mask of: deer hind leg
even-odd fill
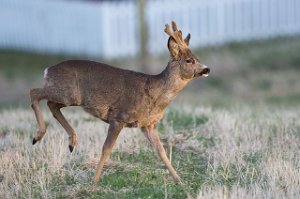
[[[160,140],[156,126],[153,125],[145,128],[142,128],[142,130],[147,139],[148,139],[153,147],[154,148],[155,148],[160,157],[169,171],[172,175],[175,181],[181,183],[181,180],[177,173],[171,164],[167,156],[164,148]]]
[[[123,123],[116,122],[112,122],[109,127],[107,136],[105,142],[103,146],[101,158],[99,164],[98,164],[96,173],[94,178],[94,182],[96,183],[99,181],[105,162],[109,157],[112,151],[112,149],[115,143],[117,138],[121,131],[124,125],[123,124]]]
[[[38,132],[37,130],[37,134],[33,139],[32,145],[33,143],[33,145],[37,142],[42,139],[46,132],[46,126],[43,117],[41,109],[39,105],[40,100],[44,98],[43,93],[43,89],[39,88],[35,89],[30,90],[30,94],[31,100],[32,105],[31,106],[34,111],[35,115],[39,128]]]
[[[76,145],[77,141],[76,134],[74,130],[70,125],[62,114],[60,110],[62,108],[66,106],[63,104],[58,103],[50,101],[48,101],[47,104],[49,108],[52,113],[54,118],[59,122],[66,131],[68,133],[69,137],[69,149],[71,153]]]

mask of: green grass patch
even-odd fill
[[[267,98],[267,102],[270,104],[277,105],[283,104],[292,105],[299,105],[300,101],[300,94],[288,94],[290,95],[282,96],[271,96]]]
[[[197,127],[204,124],[208,122],[209,118],[207,116],[203,115],[197,115],[174,109],[169,109],[171,110],[167,111],[162,122],[159,123],[158,129],[162,132],[166,130],[167,126],[167,125],[171,127],[176,131],[190,129]]]
[[[217,141],[215,137],[212,136],[208,137],[203,136],[199,136],[196,138],[199,143],[205,148],[215,147],[213,146],[215,146]]]
[[[140,198],[138,197],[147,198],[164,198],[167,193],[168,198],[185,198],[186,194],[181,186],[174,182],[171,176],[167,171],[161,160],[157,156],[154,152],[147,150],[142,150],[138,153],[134,154],[129,154],[117,152],[113,154],[112,159],[120,159],[124,167],[122,167],[107,169],[100,185],[103,190],[93,195],[93,198]],[[200,185],[204,182],[207,166],[207,159],[203,155],[195,153],[191,151],[182,151],[174,149],[173,164],[176,169],[183,179],[187,184],[187,188],[190,193],[196,194]]]
[[[0,73],[4,74],[7,78],[12,79],[18,78],[20,77],[24,78],[24,77],[29,79],[43,73],[43,71],[45,68],[71,58],[71,56],[59,55],[42,54],[26,52],[9,50],[1,50],[0,57]],[[73,57],[73,59],[75,58],[77,57]]]
[[[262,152],[258,151],[254,151],[247,154],[247,153],[244,154],[243,158],[246,163],[251,165],[255,165],[259,164],[263,157],[263,156]]]
[[[186,150],[182,151],[175,147],[173,153],[172,164],[186,184],[184,188],[180,185],[175,183],[162,162],[152,150],[148,149],[143,149],[136,153],[130,154],[117,151],[113,153],[110,159],[119,163],[115,166],[109,167],[104,169],[104,174],[101,179],[100,183],[96,185],[97,189],[93,188],[94,191],[90,191],[95,185],[91,182],[85,185],[85,188],[80,190],[74,194],[78,197],[99,198],[111,199],[118,198],[122,199],[137,198],[170,198],[179,199],[187,197],[186,192],[193,196],[196,196],[201,186],[204,185],[218,186],[219,185],[228,187],[230,190],[233,185],[237,185],[246,187],[251,184],[256,182],[260,176],[260,163],[262,159],[262,152],[245,153],[243,156],[245,163],[237,165],[229,163],[222,163],[214,167],[208,165],[214,165],[213,160],[209,160],[206,155],[192,150]],[[57,176],[52,178],[50,188],[52,192],[57,193],[57,198],[71,197],[63,192],[68,186],[76,186],[81,183],[77,179],[73,174],[66,172],[62,176],[58,171]],[[86,177],[91,179],[94,173],[90,170],[86,170]],[[77,167],[73,165],[72,169],[80,170],[79,163]],[[71,168],[65,168],[68,170]]]
[[[101,186],[101,190],[93,195],[92,198],[165,198],[166,193],[169,198],[185,198],[186,191],[192,195],[196,195],[200,186],[209,184],[213,186],[221,185],[230,188],[234,185],[245,186],[245,187],[259,180],[261,173],[260,162],[262,158],[262,154],[258,152],[243,155],[245,164],[239,165],[223,163],[215,167],[211,167],[208,165],[213,165],[213,160],[208,160],[205,154],[190,150],[181,151],[175,148],[173,155],[173,163],[172,163],[183,180],[187,185],[185,190],[179,185],[174,182],[162,163],[152,152],[146,151],[142,151],[136,154],[116,153],[112,156],[115,158],[117,157],[121,159],[122,164],[132,166],[128,167],[113,169],[107,169],[106,174],[103,178],[99,186]]]

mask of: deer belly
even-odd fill
[[[98,118],[99,118],[105,122],[107,122],[108,123],[109,109],[107,106],[102,106],[100,107],[95,108],[93,107],[83,107],[84,110],[94,116]]]
[[[138,127],[142,128],[145,127],[157,124],[163,116],[163,112],[158,112],[160,113],[145,114],[145,116],[138,121]]]

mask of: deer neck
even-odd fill
[[[167,106],[179,93],[187,84],[190,80],[185,80],[181,78],[179,68],[169,63],[167,67],[159,74],[155,76],[156,81],[153,81],[153,87],[152,85],[153,92],[155,95],[156,102],[164,106],[164,105]]]

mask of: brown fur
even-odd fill
[[[47,69],[47,74],[45,74],[45,84],[43,88],[31,89],[30,94],[33,108],[39,125],[39,129],[37,134],[33,141],[33,145],[42,138],[46,132],[45,123],[39,105],[39,100],[46,99],[53,115],[62,125],[69,135],[69,146],[71,153],[76,144],[76,133],[66,120],[60,111],[61,108],[68,106],[81,106],[84,110],[110,124],[107,137],[103,147],[102,154],[95,178],[95,182],[99,180],[105,162],[112,150],[114,144],[122,128],[127,127],[134,127],[141,128],[148,139],[156,150],[176,181],[180,181],[180,179],[167,157],[163,146],[160,142],[156,126],[159,121],[163,116],[165,108],[178,94],[186,85],[189,81],[195,77],[209,74],[209,69],[200,63],[198,58],[188,49],[190,34],[184,41],[181,35],[181,31],[178,31],[175,22],[172,22],[173,34],[167,25],[165,32],[170,35],[168,43],[168,47],[171,54],[171,58],[166,68],[159,75],[149,75],[128,70],[121,69],[101,63],[91,61],[77,60],[66,61],[58,64]]]

